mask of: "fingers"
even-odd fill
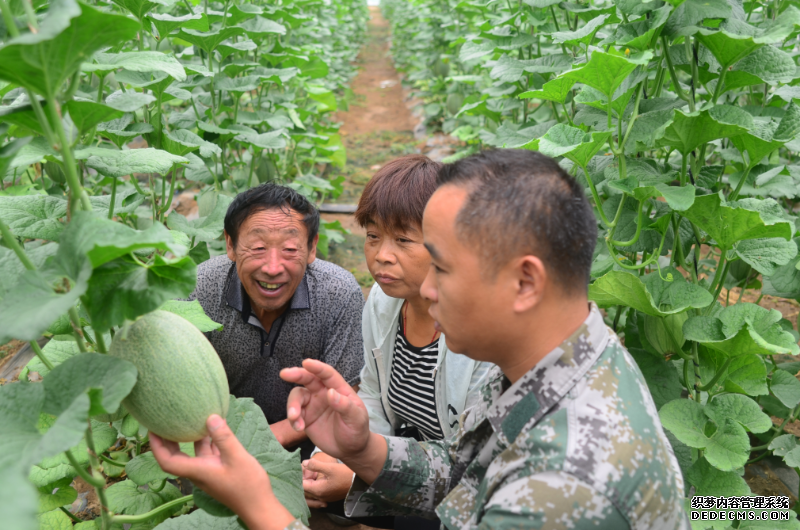
[[[177,443],[165,440],[150,432],[150,440],[151,450],[157,462],[165,472],[180,476],[191,478],[195,468],[192,464],[192,458],[181,451]]]
[[[336,390],[332,388],[328,390],[327,394],[329,406],[335,411],[339,413],[346,422],[348,421],[350,415],[354,410],[353,400],[350,397],[343,395]]]
[[[202,439],[195,442],[194,445],[195,452],[195,456],[200,457],[210,456],[214,456],[214,451],[215,447],[211,444],[211,438],[207,436]],[[218,455],[218,448],[217,453]]]
[[[224,419],[218,415],[213,414],[208,417],[206,424],[213,444],[217,449],[219,455],[223,461],[229,461],[238,455],[244,449]]]
[[[287,400],[287,418],[294,429],[301,432],[305,427],[305,422],[302,416],[302,409],[311,401],[311,394],[306,388],[300,387],[294,387],[291,391]]]
[[[318,508],[323,508],[327,507],[327,503],[316,499],[306,498],[307,505],[311,508],[320,509]]]
[[[311,459],[303,462],[303,470],[315,473],[319,473],[327,475],[330,471],[333,466],[340,465],[337,463],[332,463],[319,460],[315,459]]]
[[[330,389],[334,389],[341,394],[347,396],[353,394],[352,388],[344,379],[338,371],[331,366],[320,361],[312,359],[305,359],[302,366],[309,372],[315,375],[322,383],[326,387]]]

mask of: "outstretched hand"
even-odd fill
[[[283,369],[280,376],[287,382],[302,385],[292,389],[287,402],[287,418],[296,430],[304,430],[312,442],[322,451],[333,457],[341,459],[367,483],[371,483],[377,477],[385,462],[388,449],[384,438],[369,431],[369,415],[364,404],[354,391],[334,368],[317,360],[305,359],[301,367]]]
[[[212,414],[207,420],[207,426],[210,436],[195,442],[195,458],[180,451],[178,443],[163,439],[150,432],[150,442],[153,455],[163,470],[169,473],[190,479],[195,485],[237,513],[251,530],[283,529],[295,518],[278,502],[273,493],[268,475],[261,465],[241,444],[222,417]]]
[[[288,368],[281,371],[281,376],[285,381],[301,385],[292,389],[287,402],[287,418],[296,430],[304,430],[317,447],[327,454],[337,458],[343,458],[360,453],[365,449],[369,438],[369,418],[367,410],[360,398],[333,367],[316,360],[306,359],[301,367]]]

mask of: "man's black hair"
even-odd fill
[[[319,230],[320,218],[319,211],[313,203],[292,188],[271,183],[265,183],[238,194],[234,199],[227,211],[224,221],[224,228],[236,247],[239,229],[244,221],[252,215],[260,211],[278,208],[289,214],[294,211],[303,216],[303,222],[306,227],[308,235],[308,245],[311,245]]]
[[[485,151],[443,166],[437,177],[437,185],[452,184],[465,187],[470,194],[457,217],[457,232],[463,240],[477,247],[492,276],[513,258],[528,254],[538,256],[544,263],[551,277],[568,293],[585,293],[589,282],[594,249],[597,239],[597,220],[580,184],[563,170],[555,160],[538,152],[520,149],[498,149]]]

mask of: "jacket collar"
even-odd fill
[[[238,275],[235,263],[232,263],[228,275],[225,297],[227,305],[242,313],[243,321],[248,322],[251,311],[250,301],[242,285]],[[294,310],[311,309],[308,281],[308,268],[290,301],[288,310]]]
[[[520,432],[533,425],[567,394],[580,378],[591,368],[602,353],[610,339],[610,333],[597,306],[592,301],[589,315],[582,325],[569,337],[547,355],[521,378],[512,385],[504,375],[491,383],[492,400],[487,412],[487,418],[498,436],[508,444],[512,443]]]

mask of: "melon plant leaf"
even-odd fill
[[[624,45],[643,50],[649,47],[651,42],[659,35],[672,10],[670,5],[666,4],[661,7],[652,11],[649,19],[633,22],[634,23],[619,26],[615,38],[617,45]]]
[[[682,442],[690,447],[702,449],[708,445],[709,439],[705,433],[705,427],[708,420],[703,410],[703,405],[692,400],[682,399],[677,399],[664,404],[659,411],[659,417],[664,428],[670,431]]]
[[[800,350],[791,334],[783,330],[780,324],[781,314],[776,310],[768,310],[754,304],[740,303],[722,309],[716,316],[692,316],[683,325],[684,336],[688,340],[694,340],[731,357],[751,353],[766,355],[782,353],[796,355]]]
[[[219,195],[215,205],[210,214],[193,220],[188,220],[182,215],[176,212],[171,212],[167,219],[167,225],[170,229],[179,231],[184,233],[191,238],[194,238],[199,241],[212,241],[218,239],[222,234],[224,227],[224,220],[229,206],[233,199],[224,195]]]
[[[543,154],[554,157],[565,156],[583,167],[603,147],[610,136],[611,132],[599,132],[587,133],[577,128],[564,124],[556,124],[540,139],[538,148]]]
[[[236,137],[236,140],[262,149],[282,149],[286,147],[286,140],[283,135],[283,131],[277,130],[279,131],[272,131],[260,134],[254,133],[244,133]]]
[[[723,90],[727,91],[763,83],[773,85],[790,82],[795,78],[794,61],[791,55],[773,46],[762,46],[735,64],[725,77]],[[796,88],[788,86],[784,88]]]
[[[524,92],[518,96],[521,99],[535,98],[564,103],[567,96],[575,83],[573,79],[562,77],[558,77],[544,84],[540,90],[532,90]]]
[[[784,265],[776,268],[775,272],[768,277],[763,278],[763,286],[762,291],[766,294],[787,298],[800,298],[800,267],[797,266],[800,264],[800,254]],[[796,238],[793,241],[796,246],[800,243],[800,239]]]
[[[241,530],[244,528],[240,525],[238,516],[218,517],[214,516],[201,509],[189,514],[174,518],[168,519],[156,527],[159,530]]]
[[[106,104],[110,107],[128,113],[133,112],[144,106],[148,105],[157,100],[152,94],[145,94],[133,91],[123,92],[119,91],[111,94],[106,98]],[[113,130],[113,128],[103,127],[102,130]]]
[[[798,448],[797,437],[792,434],[784,434],[772,440],[768,447],[773,451],[774,455],[783,457],[786,464],[791,467],[800,467],[800,448]]]
[[[696,37],[714,56],[724,69],[728,68],[763,45],[763,43],[755,42],[752,35],[743,35],[730,32],[723,28],[717,30],[701,29],[696,33]]]
[[[273,435],[262,411],[251,398],[237,398],[231,396],[229,410],[226,417],[228,425],[245,447],[262,465],[269,475],[272,488],[277,498],[291,514],[301,520],[304,524],[308,524],[309,513],[302,488],[302,473],[299,450],[292,452],[285,450]],[[215,516],[222,517],[233,515],[229,509],[200,490],[195,488],[194,493],[195,502],[199,507]]]
[[[106,176],[113,177],[119,177],[135,173],[153,173],[166,174],[177,164],[187,164],[188,160],[181,156],[177,156],[165,151],[151,148],[120,151],[108,150],[100,155],[92,156],[86,161],[86,165]]]
[[[189,301],[169,300],[158,309],[174,313],[186,319],[198,328],[201,332],[205,333],[213,331],[219,331],[223,329],[223,325],[214,321],[207,316],[199,302],[196,300]]]
[[[4,247],[0,247],[0,270],[4,272],[0,276],[0,299],[2,299],[5,292],[11,289],[17,282],[17,278],[27,270],[17,256],[11,249]],[[37,268],[41,268],[45,262],[47,258],[55,254],[58,248],[58,244],[54,243],[51,243],[38,246],[26,245],[25,251],[29,258]]]
[[[662,357],[657,357],[643,350],[633,348],[629,348],[630,353],[638,365],[644,376],[657,409],[659,409],[667,403],[680,398],[682,389],[678,374],[674,367]]]
[[[693,205],[682,214],[710,235],[721,248],[729,249],[738,241],[749,239],[770,238],[779,237],[790,240],[794,232],[794,225],[782,212],[782,208],[772,199],[761,200],[753,199],[745,199],[730,203],[725,202],[718,193],[696,197]]]
[[[260,86],[261,78],[258,76],[245,76],[232,78],[222,75],[218,75],[215,79],[215,89],[231,92],[241,95],[241,94],[255,90]]]
[[[17,530],[41,530],[36,517],[38,504],[36,491],[18,465],[9,465],[0,467],[0,507],[2,511],[4,523]]]
[[[757,403],[752,399],[746,396],[739,394],[726,394],[715,396],[711,402],[705,406],[704,413],[719,426],[727,419],[732,419],[736,421],[749,431],[755,433],[763,433],[770,429],[773,425],[769,416],[763,412]]]
[[[610,271],[598,279],[589,286],[589,298],[597,303],[599,307],[604,308],[616,305],[625,305],[652,316],[663,316],[680,312],[688,308],[704,308],[713,301],[713,296],[700,286],[687,282],[679,272],[673,271],[673,282],[662,281],[657,271],[644,276],[645,282],[636,275],[620,271]],[[664,275],[670,270],[665,269]]]
[[[39,512],[42,513],[54,510],[58,510],[59,507],[72,504],[77,498],[77,492],[74,488],[70,487],[70,479],[66,479],[56,483],[58,485],[48,485],[57,487],[57,491],[53,492],[54,487],[39,488]]]
[[[673,147],[686,156],[699,146],[716,139],[733,137],[747,132],[752,127],[753,117],[741,108],[727,105],[718,105],[710,109],[691,113],[685,113],[679,110],[674,111],[672,122],[665,130],[663,136],[657,141],[657,145]]]
[[[0,175],[4,175],[11,164],[17,153],[19,151],[33,139],[30,137],[24,137],[12,140],[0,148]]]
[[[690,29],[689,33],[692,33],[691,27],[696,26],[706,18],[717,19],[730,17],[732,9],[729,3],[724,0],[687,0],[683,2],[678,1],[672,2],[676,7],[669,18],[664,28],[663,33],[668,36],[672,36]]]
[[[42,459],[38,464],[34,466],[29,475],[29,479],[36,487],[43,487],[65,477],[74,478],[77,473],[63,452],[54,456]],[[103,453],[116,442],[118,435],[116,429],[105,423],[101,423],[91,420],[91,426],[96,450]],[[80,465],[89,466],[89,455],[84,437],[78,444],[71,449],[75,458]],[[38,426],[40,431],[47,432],[55,422],[54,416],[42,414]],[[86,421],[82,419],[82,424],[85,431]]]
[[[735,357],[730,363],[724,385],[726,391],[746,394],[752,396],[760,396],[767,395],[769,392],[767,385],[767,371],[764,363],[759,356],[752,354],[746,354]]]
[[[203,32],[191,29],[182,28],[179,34],[180,38],[209,53],[215,50],[217,46],[224,41],[234,36],[242,35],[243,31],[241,27],[234,26],[206,32]]]
[[[222,150],[218,145],[204,140],[190,131],[184,129],[180,129],[175,131],[166,132],[163,137],[163,144],[165,149],[174,155],[182,156],[192,151],[199,149],[199,154],[204,158],[210,158],[214,155],[222,155]]]
[[[16,465],[27,459],[32,447],[42,438],[36,427],[36,422],[44,402],[45,394],[42,385],[30,383],[0,385],[0,419],[3,425],[3,429],[0,433],[0,469],[14,469]]]
[[[0,50],[0,78],[44,95],[54,95],[62,83],[79,68],[84,59],[103,47],[115,45],[134,37],[140,25],[124,16],[104,13],[74,0],[56,0],[50,4],[48,14],[40,24],[38,33],[28,33],[8,41]]]
[[[162,490],[156,493],[149,489],[143,489],[131,480],[125,480],[109,486],[106,490],[106,494],[109,505],[109,509],[116,513],[131,515],[140,515],[151,511],[165,503],[178,499],[182,496],[180,490],[168,481]],[[181,506],[176,507],[160,513],[148,521],[149,524],[156,525],[165,520],[174,513],[180,510]]]
[[[9,228],[15,236],[30,239],[58,240],[64,226],[59,220],[67,215],[67,201],[59,197],[44,195],[26,195],[28,196],[4,197],[0,196],[0,218]]]
[[[695,495],[720,496],[738,496],[751,495],[750,488],[742,477],[737,473],[733,471],[724,472],[717,469],[708,463],[705,458],[699,458],[692,466],[686,474],[686,480],[697,489]]]
[[[569,31],[555,32],[551,34],[554,43],[562,43],[570,45],[581,44],[588,45],[592,40],[596,32],[604,23],[610,15],[606,14],[595,17],[583,26],[575,31]]]
[[[88,281],[92,268],[87,264],[79,264],[71,271],[75,274],[65,275],[57,265],[49,266],[41,270],[27,271],[19,277],[16,285],[4,296],[0,305],[0,322],[4,323],[0,329],[0,343],[4,343],[13,338],[25,341],[38,339],[54,321],[71,308],[85,292],[88,287]]]
[[[133,213],[144,200],[144,196],[137,193],[133,187],[126,189],[118,190],[115,199],[114,215]],[[107,218],[111,202],[111,195],[98,196],[90,197],[93,211],[99,215]]]
[[[140,20],[150,11],[161,6],[167,7],[175,4],[177,0],[113,0],[117,5],[131,12],[136,18]]]
[[[40,530],[72,530],[73,528],[71,519],[63,511],[56,509],[51,511],[39,514],[38,519]]]
[[[788,408],[794,408],[800,401],[800,383],[794,375],[782,369],[777,369],[772,375],[770,382],[770,389],[775,396]]]
[[[563,75],[600,91],[610,99],[616,90],[630,73],[639,65],[623,57],[596,51],[591,56],[589,62],[579,68],[567,72]],[[653,52],[648,52],[651,57]]]
[[[665,183],[661,183],[647,184],[643,185],[632,178],[622,180],[616,180],[609,183],[608,186],[628,193],[638,200],[642,201],[650,197],[663,197],[672,209],[678,211],[684,211],[691,207],[694,202],[696,189],[692,185],[678,186],[671,186]]]
[[[47,359],[55,366],[57,366],[73,356],[78,355],[80,351],[74,340],[63,341],[59,340],[50,340],[42,349]],[[38,357],[34,357],[25,367],[25,369],[20,374],[20,379],[23,379],[29,372],[37,372],[43,377],[47,375],[50,371],[39,359]],[[72,328],[69,327],[70,333]]]
[[[164,13],[148,13],[146,17],[155,27],[162,42],[173,31],[179,28],[191,29],[203,32],[209,31],[209,24],[207,16],[203,13],[188,14],[180,16],[175,16]]]
[[[241,26],[250,38],[254,39],[268,35],[285,35],[287,30],[283,25],[272,20],[259,16],[253,18],[244,22]]]
[[[89,392],[91,400],[89,415],[115,412],[133,387],[137,377],[136,367],[130,362],[106,355],[94,353],[83,353],[69,359],[50,372],[43,382],[45,393],[43,412],[57,416],[69,407],[76,398]]]
[[[135,72],[148,72],[161,71],[178,81],[184,81],[187,77],[184,68],[176,58],[157,51],[138,51],[134,52],[126,52],[115,54],[99,53],[94,56],[96,63],[87,64],[82,67],[82,71],[111,71],[121,68]]]
[[[114,108],[98,103],[87,101],[73,100],[64,105],[64,109],[69,113],[70,118],[81,133],[82,134],[88,131],[99,123],[122,117],[124,113]]]
[[[184,256],[189,249],[176,243],[170,232],[161,223],[154,223],[148,230],[139,231],[104,218],[100,218],[89,212],[77,212],[63,235],[57,256],[62,266],[70,272],[76,267],[80,266],[87,256],[93,268],[98,267],[114,259],[139,249],[150,248],[169,251],[178,256]]]
[[[739,242],[736,246],[736,253],[741,259],[763,275],[770,276],[774,274],[780,266],[787,265],[797,254],[797,246],[794,241],[788,241],[782,238],[769,238],[765,239],[750,239]]]
[[[113,326],[121,325],[125,320],[131,320],[156,309],[169,299],[186,297],[194,290],[196,282],[196,265],[189,256],[177,259],[166,259],[156,253],[152,263],[144,265],[129,256],[123,256],[107,262],[96,268],[89,282],[89,291],[83,298],[85,307],[90,316],[94,329],[104,331]]]
[[[143,485],[165,479],[174,479],[176,477],[163,471],[155,459],[152,452],[146,452],[135,457],[124,465],[127,477],[137,485]],[[183,452],[187,452],[182,443],[181,448]]]
[[[749,458],[750,450],[750,441],[746,431],[740,423],[732,418],[724,418],[721,424],[717,425],[717,430],[711,437],[705,449],[704,455],[708,462],[718,469],[724,471],[731,471],[743,467]]]

